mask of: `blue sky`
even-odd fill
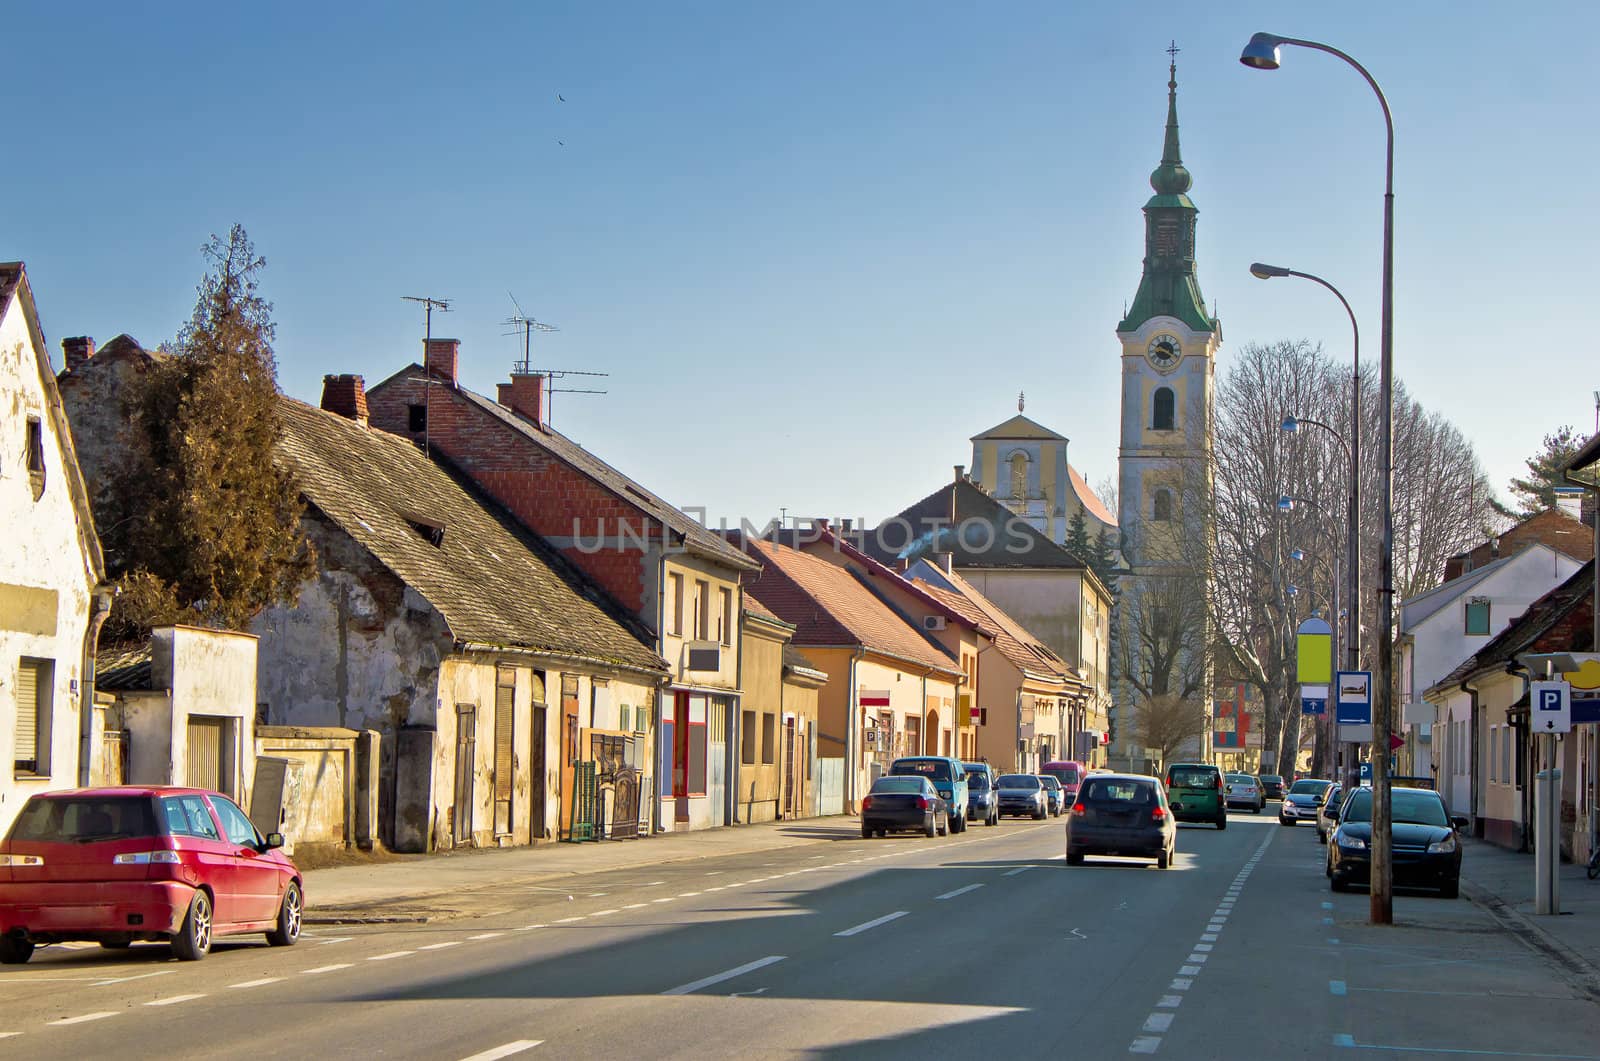
[[[192,307],[205,237],[242,221],[267,260],[283,389],[315,403],[323,373],[360,372],[373,384],[419,354],[422,314],[401,295],[452,297],[434,332],[461,338],[464,383],[490,395],[518,355],[507,291],[561,332],[536,339],[537,363],[610,373],[607,396],[555,395],[554,425],[677,503],[759,521],[779,511],[879,519],[929,492],[970,456],[968,437],[1008,417],[1025,389],[1028,414],[1071,438],[1070,460],[1095,484],[1115,470],[1118,412],[1116,323],[1138,284],[1148,174],[1160,157],[1168,39],[1177,38],[1184,160],[1194,175],[1201,285],[1225,326],[1220,368],[1243,343],[1309,336],[1346,355],[1349,329],[1336,301],[1310,283],[1249,278],[1253,259],[1326,275],[1351,297],[1376,357],[1383,131],[1375,100],[1355,73],[1329,56],[1292,49],[1278,73],[1250,72],[1236,58],[1254,29],[1329,41],[1360,58],[1385,87],[1397,119],[1396,372],[1422,401],[1461,425],[1499,488],[1556,425],[1594,429],[1596,257],[1587,253],[1597,155],[1593,113],[1600,17],[1594,5],[1413,2],[1402,4],[731,3],[278,5],[251,11],[213,4],[21,6],[5,20],[9,81],[0,258],[26,261],[55,358],[63,335],[129,333],[148,346],[174,335]]]

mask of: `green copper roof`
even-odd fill
[[[1176,107],[1175,62],[1169,66],[1168,113],[1161,161],[1149,180],[1155,193],[1144,206],[1146,221],[1146,248],[1142,278],[1136,295],[1118,331],[1131,331],[1155,316],[1172,316],[1199,332],[1217,331],[1218,322],[1207,314],[1195,271],[1194,234],[1198,210],[1186,193],[1192,185],[1192,176],[1182,162]]]

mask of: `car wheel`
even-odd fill
[[[29,960],[35,949],[35,944],[21,935],[8,934],[0,938],[0,964],[24,964]]]
[[[966,815],[962,815],[951,822],[950,827],[951,831],[958,833],[965,833],[967,825],[967,819]]]
[[[861,828],[861,834],[863,839],[871,839],[875,833],[868,825],[863,824]]]
[[[937,830],[939,837],[948,836],[952,830],[952,823],[947,816]]]
[[[1287,819],[1280,815],[1278,818],[1278,823],[1282,826],[1288,827],[1293,824],[1291,820]]]
[[[1323,834],[1319,829],[1316,834],[1318,844],[1324,844],[1327,842],[1324,834]]]
[[[196,891],[179,933],[172,939],[171,944],[174,955],[181,961],[197,961],[203,959],[209,951],[212,942],[213,912],[210,897],[205,891]]]
[[[1330,872],[1329,877],[1330,889],[1334,892],[1344,892],[1348,890],[1348,886],[1342,877],[1335,875]]]
[[[293,945],[299,938],[303,916],[303,896],[298,882],[291,881],[286,889],[279,911],[276,928],[265,935],[270,945],[280,947]]]
[[[930,817],[926,823],[924,828],[924,832],[927,837],[935,837],[938,833],[936,822],[936,818]]]
[[[1225,813],[1220,815],[1216,821],[1216,828],[1219,830],[1225,830],[1227,826],[1227,818]]]
[[[1068,850],[1066,857],[1066,864],[1074,866],[1082,865],[1084,861],[1084,854]]]
[[[1044,820],[1046,817],[1046,812],[1042,810],[1034,812],[1033,817],[1034,820]]]
[[[1171,864],[1173,852],[1168,849],[1164,849],[1158,854],[1157,861],[1157,868],[1164,870],[1169,868]]]
[[[1459,878],[1451,881],[1440,889],[1440,894],[1441,898],[1450,899],[1455,899],[1459,898]]]

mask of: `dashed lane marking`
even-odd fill
[[[1029,870],[1035,868],[1031,866],[1022,866],[1006,872],[1002,875],[1008,877],[1018,875]]]
[[[1146,1054],[1154,1054],[1162,1041],[1160,1036],[1145,1036],[1135,1038],[1129,1049],[1129,1053]]]
[[[837,937],[850,937],[898,919],[907,915],[909,911],[896,911],[896,912],[862,923],[845,930],[833,934]]]
[[[462,1059],[462,1061],[498,1061],[541,1045],[543,1040],[519,1040],[486,1050]]]
[[[559,924],[568,924],[580,921],[585,919],[585,915],[581,915],[558,919],[552,923]]]
[[[269,977],[255,980],[238,983],[230,985],[230,989],[248,989],[279,982],[284,978],[278,977]]]
[[[305,970],[301,975],[318,975],[324,973],[336,971],[352,967],[351,963],[338,963]]]
[[[484,940],[496,938],[504,935],[504,932],[496,931],[482,933],[468,937],[469,940],[474,941]]]
[[[970,885],[953,890],[940,895],[936,896],[936,900],[948,900],[973,891],[982,887],[983,883],[975,883]]]
[[[1182,1000],[1182,996],[1175,994],[1162,996],[1157,1003],[1157,1007],[1168,1009],[1180,1007]]]
[[[416,948],[419,950],[428,951],[440,950],[461,945],[460,941],[448,941],[425,945]]]
[[[49,1022],[49,1026],[70,1026],[104,1019],[117,1015],[111,1011],[101,1011],[72,1017],[64,1018]]]
[[[1147,1032],[1163,1034],[1169,1030],[1175,1015],[1171,1013],[1151,1013],[1144,1022],[1143,1030]]]
[[[686,995],[702,989],[768,966],[784,960],[786,956],[768,956],[704,978],[663,991],[662,995]]]
[[[368,961],[385,961],[415,953],[415,950],[401,950],[367,958]]]
[[[124,983],[152,977],[171,974],[172,970],[160,970],[158,971],[128,976],[103,979],[94,982],[92,986],[106,986]]]
[[[204,994],[194,993],[177,995],[144,1003],[147,1007],[163,1007],[173,1005],[206,997]]]

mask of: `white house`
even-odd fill
[[[27,276],[21,262],[0,263],[0,405],[7,413],[0,425],[0,664],[0,832],[7,830],[23,802],[37,792],[85,784],[95,738],[91,674],[95,637],[111,598],[101,590],[103,564],[88,502]]]

